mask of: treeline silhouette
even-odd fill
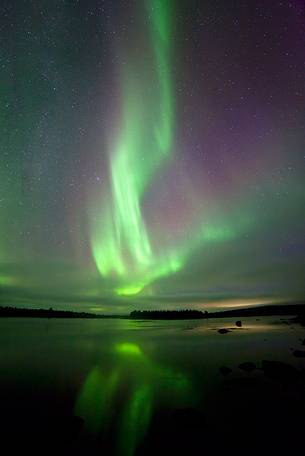
[[[195,310],[141,310],[135,310],[130,313],[130,318],[137,319],[195,319],[218,318],[268,316],[277,316],[281,315],[294,316],[298,316],[297,321],[305,325],[305,304],[301,302],[297,304],[293,304],[271,305],[248,308],[230,310],[211,312]]]
[[[168,310],[142,310],[144,311],[138,310],[132,311],[130,314],[130,318],[139,319],[201,319],[206,317],[208,313],[196,310],[191,310],[185,309],[187,310],[174,310],[176,311]]]
[[[297,304],[292,304],[272,305],[222,311],[215,312],[211,312],[187,309],[179,310],[135,310],[128,314],[123,315],[103,314],[96,314],[85,312],[81,312],[47,309],[33,309],[27,308],[5,307],[0,306],[0,317],[16,317],[47,318],[84,318],[99,319],[103,318],[140,319],[155,319],[159,320],[190,319],[220,318],[262,316],[296,316],[295,322],[305,325],[305,305],[303,301]]]
[[[209,318],[235,317],[240,317],[263,316],[272,316],[285,315],[289,316],[294,315],[300,315],[304,314],[305,305],[303,301],[298,303],[290,304],[286,304],[270,305],[246,308],[230,310],[221,311],[209,313]]]
[[[46,309],[34,309],[26,308],[4,307],[0,307],[0,317],[20,317],[43,318],[114,318],[114,316],[110,316],[100,315],[84,312],[80,312],[57,310],[53,310],[52,308]]]

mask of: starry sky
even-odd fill
[[[3,0],[0,7],[1,128],[0,163],[0,305],[41,307],[109,313],[126,313],[136,308],[193,308],[212,310],[241,306],[304,300],[305,246],[305,114],[304,85],[305,63],[305,4],[303,0],[280,1],[222,0],[21,0],[15,2]]]

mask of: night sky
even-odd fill
[[[0,168],[0,305],[28,306],[115,313],[124,313],[136,308],[226,308],[263,303],[290,302],[305,299],[305,106],[304,93],[305,59],[305,3],[301,0],[281,1],[221,0],[20,0],[16,2],[2,0],[0,10],[1,125]]]

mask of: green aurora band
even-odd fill
[[[157,84],[157,93],[152,94],[152,105],[143,100],[143,95],[149,93],[149,87],[135,77],[139,70],[129,71],[125,76],[123,86],[124,97],[121,134],[111,156],[110,165],[112,188],[112,205],[103,209],[103,218],[95,221],[92,231],[92,249],[97,268],[102,276],[115,275],[119,277],[121,285],[116,288],[117,294],[135,294],[142,290],[146,285],[161,276],[166,275],[181,268],[183,263],[181,254],[171,251],[158,258],[154,254],[149,235],[141,210],[141,199],[156,170],[170,157],[173,144],[173,130],[174,104],[170,68],[170,1],[153,0],[149,6],[152,41],[155,65],[155,76]]]
[[[235,237],[240,228],[235,218],[234,224],[217,220],[216,224],[199,224],[190,228],[190,235],[184,240],[180,240],[177,246],[164,247],[161,254],[155,252],[149,231],[145,222],[141,205],[144,194],[160,167],[168,164],[174,148],[174,106],[173,85],[171,77],[171,46],[170,1],[152,0],[149,5],[149,17],[153,67],[152,73],[154,80],[142,76],[141,65],[129,66],[123,73],[122,91],[123,97],[120,133],[114,144],[110,148],[109,166],[111,179],[111,194],[101,206],[101,199],[92,206],[91,223],[91,247],[96,266],[101,276],[114,279],[113,287],[117,295],[135,295],[158,278],[175,273],[183,267],[189,255],[202,242],[217,242]]]

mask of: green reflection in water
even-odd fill
[[[75,407],[77,415],[83,416],[86,420],[86,429],[94,434],[107,425],[111,413],[112,399],[119,381],[119,375],[118,371],[114,371],[108,376],[102,374],[101,370],[97,366],[89,373],[80,393]]]
[[[148,429],[152,412],[152,388],[146,384],[138,387],[128,401],[122,417],[120,432],[119,453],[130,456],[134,454],[137,444],[145,435]]]
[[[115,346],[117,352],[122,354],[131,355],[141,356],[142,354],[142,352],[140,348],[137,344],[129,343],[120,343]]]
[[[138,344],[127,342],[120,342],[111,347],[110,352],[113,356],[112,361],[115,367],[103,370],[97,366],[90,371],[83,385],[76,402],[75,413],[85,419],[86,431],[92,434],[106,433],[110,429],[116,433],[117,451],[118,455],[132,456],[138,445],[145,436],[148,430],[154,410],[161,397],[168,397],[176,404],[189,399],[192,394],[190,382],[184,374],[178,373],[155,362],[143,352]]]

